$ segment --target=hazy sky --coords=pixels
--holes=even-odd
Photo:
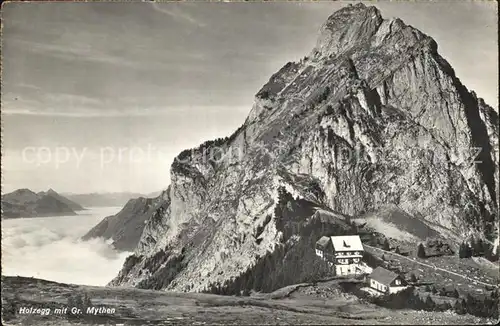
[[[39,191],[50,187],[61,192],[124,191],[149,192],[165,188],[169,182],[169,168],[173,158],[183,149],[193,147],[206,140],[228,135],[242,124],[252,105],[254,95],[273,73],[287,62],[299,59],[310,52],[315,43],[319,28],[329,15],[348,3],[344,2],[244,3],[144,3],[9,3],[3,5],[2,115],[3,135],[2,176],[3,192],[25,187]],[[372,3],[381,9],[384,18],[398,17],[433,37],[438,42],[440,54],[449,61],[464,84],[497,109],[498,71],[497,30],[497,5],[494,1],[454,2],[433,2]]]

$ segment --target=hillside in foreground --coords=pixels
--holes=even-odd
[[[73,324],[77,325],[100,324],[152,325],[159,324],[165,325],[236,324],[242,325],[255,324],[413,324],[484,324],[492,321],[467,315],[459,315],[449,312],[442,313],[406,310],[390,310],[364,302],[349,294],[341,292],[337,280],[292,286],[264,295],[253,294],[249,297],[226,296],[195,293],[182,293],[146,290],[131,288],[115,288],[72,285],[31,278],[2,276],[2,321],[4,325],[52,325]],[[68,303],[85,311],[87,306],[74,303],[78,295],[90,298],[90,307],[104,307],[108,311],[97,315],[85,313],[77,317],[64,314],[56,315],[53,309],[66,307]],[[47,315],[10,313],[21,307],[29,307],[51,309]]]

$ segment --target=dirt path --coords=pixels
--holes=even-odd
[[[411,258],[398,254],[394,252],[388,251],[375,247],[374,247],[364,244],[364,246],[383,252],[391,254],[418,264],[424,266],[445,272],[461,278],[487,286],[498,287],[498,284],[491,284],[480,281],[448,270],[428,264],[417,261],[415,258]]]

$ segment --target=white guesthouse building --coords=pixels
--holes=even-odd
[[[322,236],[316,243],[316,255],[322,258],[330,263],[330,265],[335,266],[335,273],[340,276],[345,275],[353,275],[362,274],[364,271],[361,261],[364,251],[362,243],[358,235],[353,235],[349,236],[334,236],[330,237]]]

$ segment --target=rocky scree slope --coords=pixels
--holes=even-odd
[[[282,234],[277,228],[274,213],[279,188],[284,188],[296,198],[302,198],[340,213],[353,216],[394,205],[408,214],[459,235],[479,232],[492,242],[498,235],[498,114],[461,83],[448,63],[438,54],[436,42],[430,37],[396,19],[383,19],[376,8],[359,4],[346,7],[331,15],[321,29],[317,44],[308,57],[298,62],[286,63],[256,95],[254,104],[244,124],[232,136],[203,144],[198,148],[182,152],[171,166],[171,182],[164,203],[148,220],[134,254],[128,258],[121,272],[110,284],[141,286],[153,279],[161,280],[160,288],[181,291],[198,291],[235,277],[251,267],[258,258],[273,250],[283,241]],[[214,153],[223,154],[223,159],[210,161],[204,153]]]

